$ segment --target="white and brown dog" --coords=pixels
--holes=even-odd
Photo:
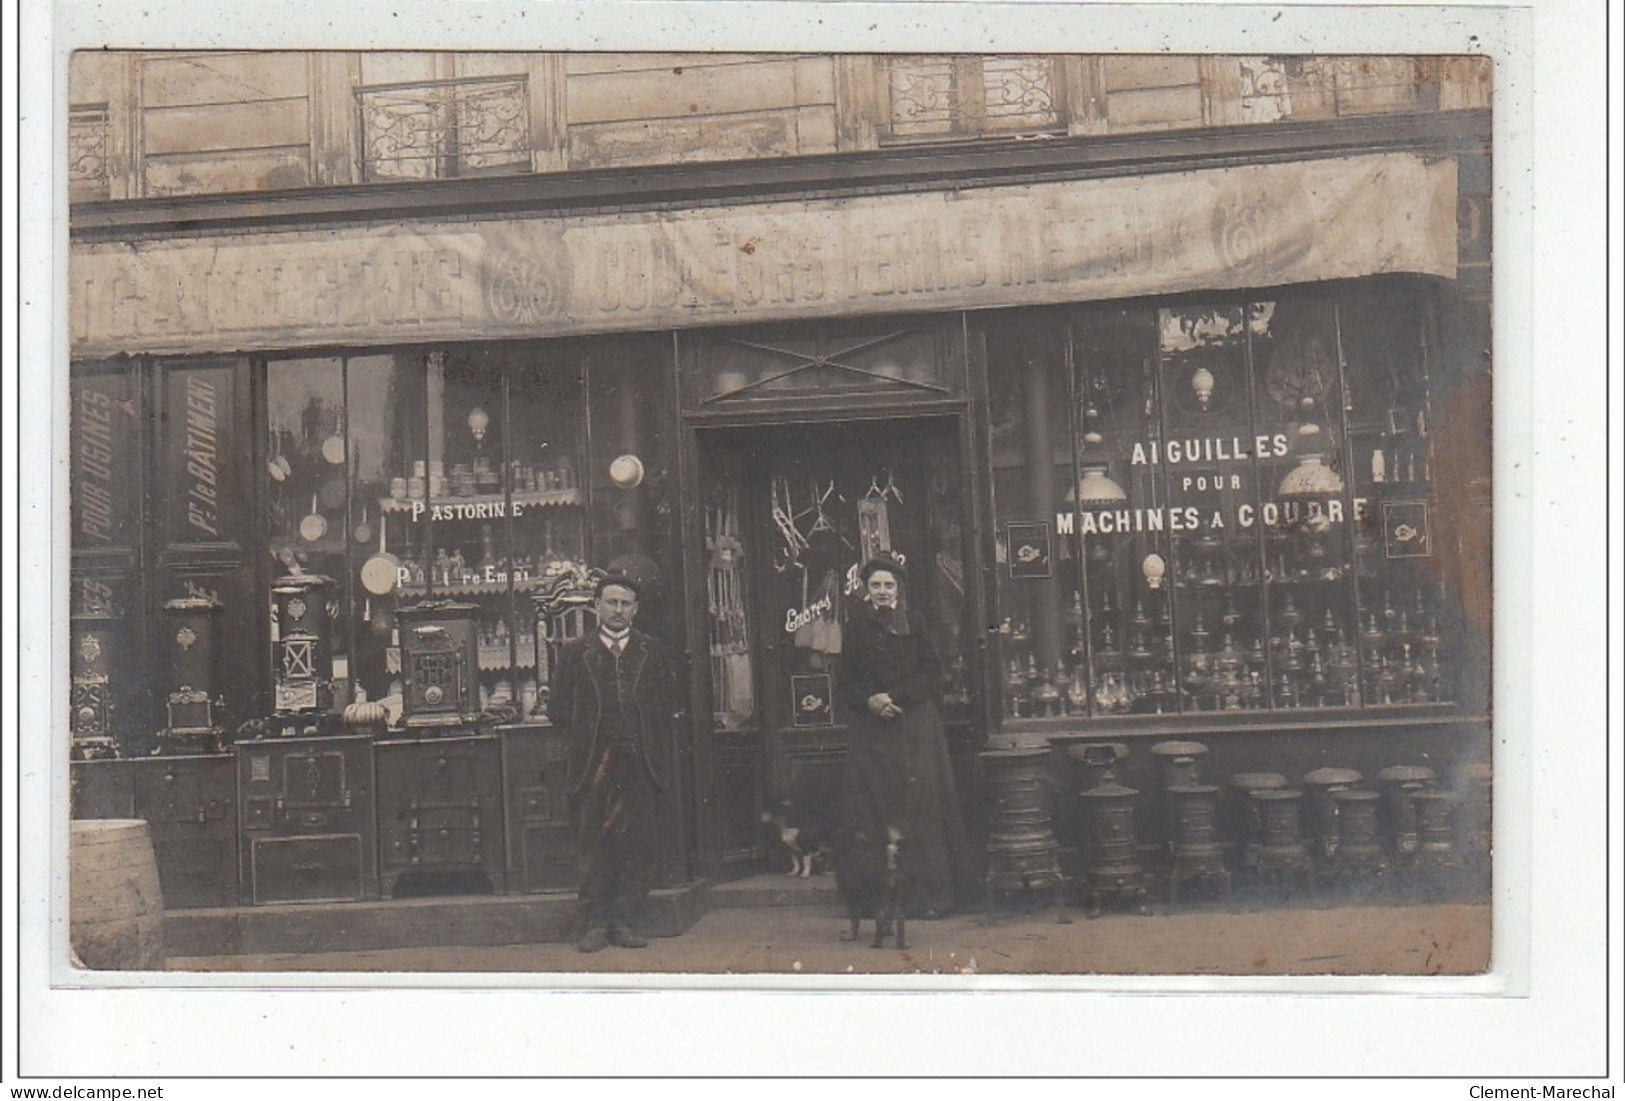
[[[781,843],[790,856],[791,866],[785,874],[791,877],[807,878],[822,871],[824,853],[821,841],[816,830],[792,822],[792,804],[786,801],[779,804],[778,810],[763,812],[763,821],[773,826]]]

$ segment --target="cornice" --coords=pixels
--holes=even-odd
[[[70,209],[69,238],[86,242],[491,216],[548,216],[964,189],[1188,171],[1196,169],[1402,151],[1443,156],[1489,153],[1491,128],[1489,111],[1458,111],[1197,129],[1149,134],[1043,138],[903,147],[805,157],[475,178],[75,203]]]

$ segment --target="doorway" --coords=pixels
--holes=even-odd
[[[834,826],[849,713],[839,686],[843,619],[863,594],[857,573],[864,561],[883,549],[903,559],[908,573],[907,606],[942,652],[945,673],[944,716],[950,728],[968,729],[975,671],[966,564],[974,550],[967,523],[971,497],[962,467],[960,421],[955,417],[919,417],[822,424],[775,424],[702,433],[701,467],[709,564],[707,585],[716,795],[722,862],[755,863],[774,854],[761,814],[787,802],[795,824],[814,829]]]

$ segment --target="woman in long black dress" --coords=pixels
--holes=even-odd
[[[885,844],[889,828],[900,832],[905,907],[910,916],[930,919],[971,901],[977,889],[938,705],[943,679],[942,663],[922,624],[912,622],[903,603],[904,570],[893,558],[876,558],[861,569],[866,594],[844,630],[838,677],[841,692],[852,711],[842,797],[843,832],[857,843]]]

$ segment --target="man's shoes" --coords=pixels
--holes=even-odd
[[[648,940],[638,935],[627,926],[618,924],[609,926],[607,935],[608,943],[617,947],[631,949],[639,949],[647,947]]]
[[[595,953],[603,950],[612,942],[611,932],[602,926],[593,926],[578,941],[576,945],[578,951],[582,953]]]

